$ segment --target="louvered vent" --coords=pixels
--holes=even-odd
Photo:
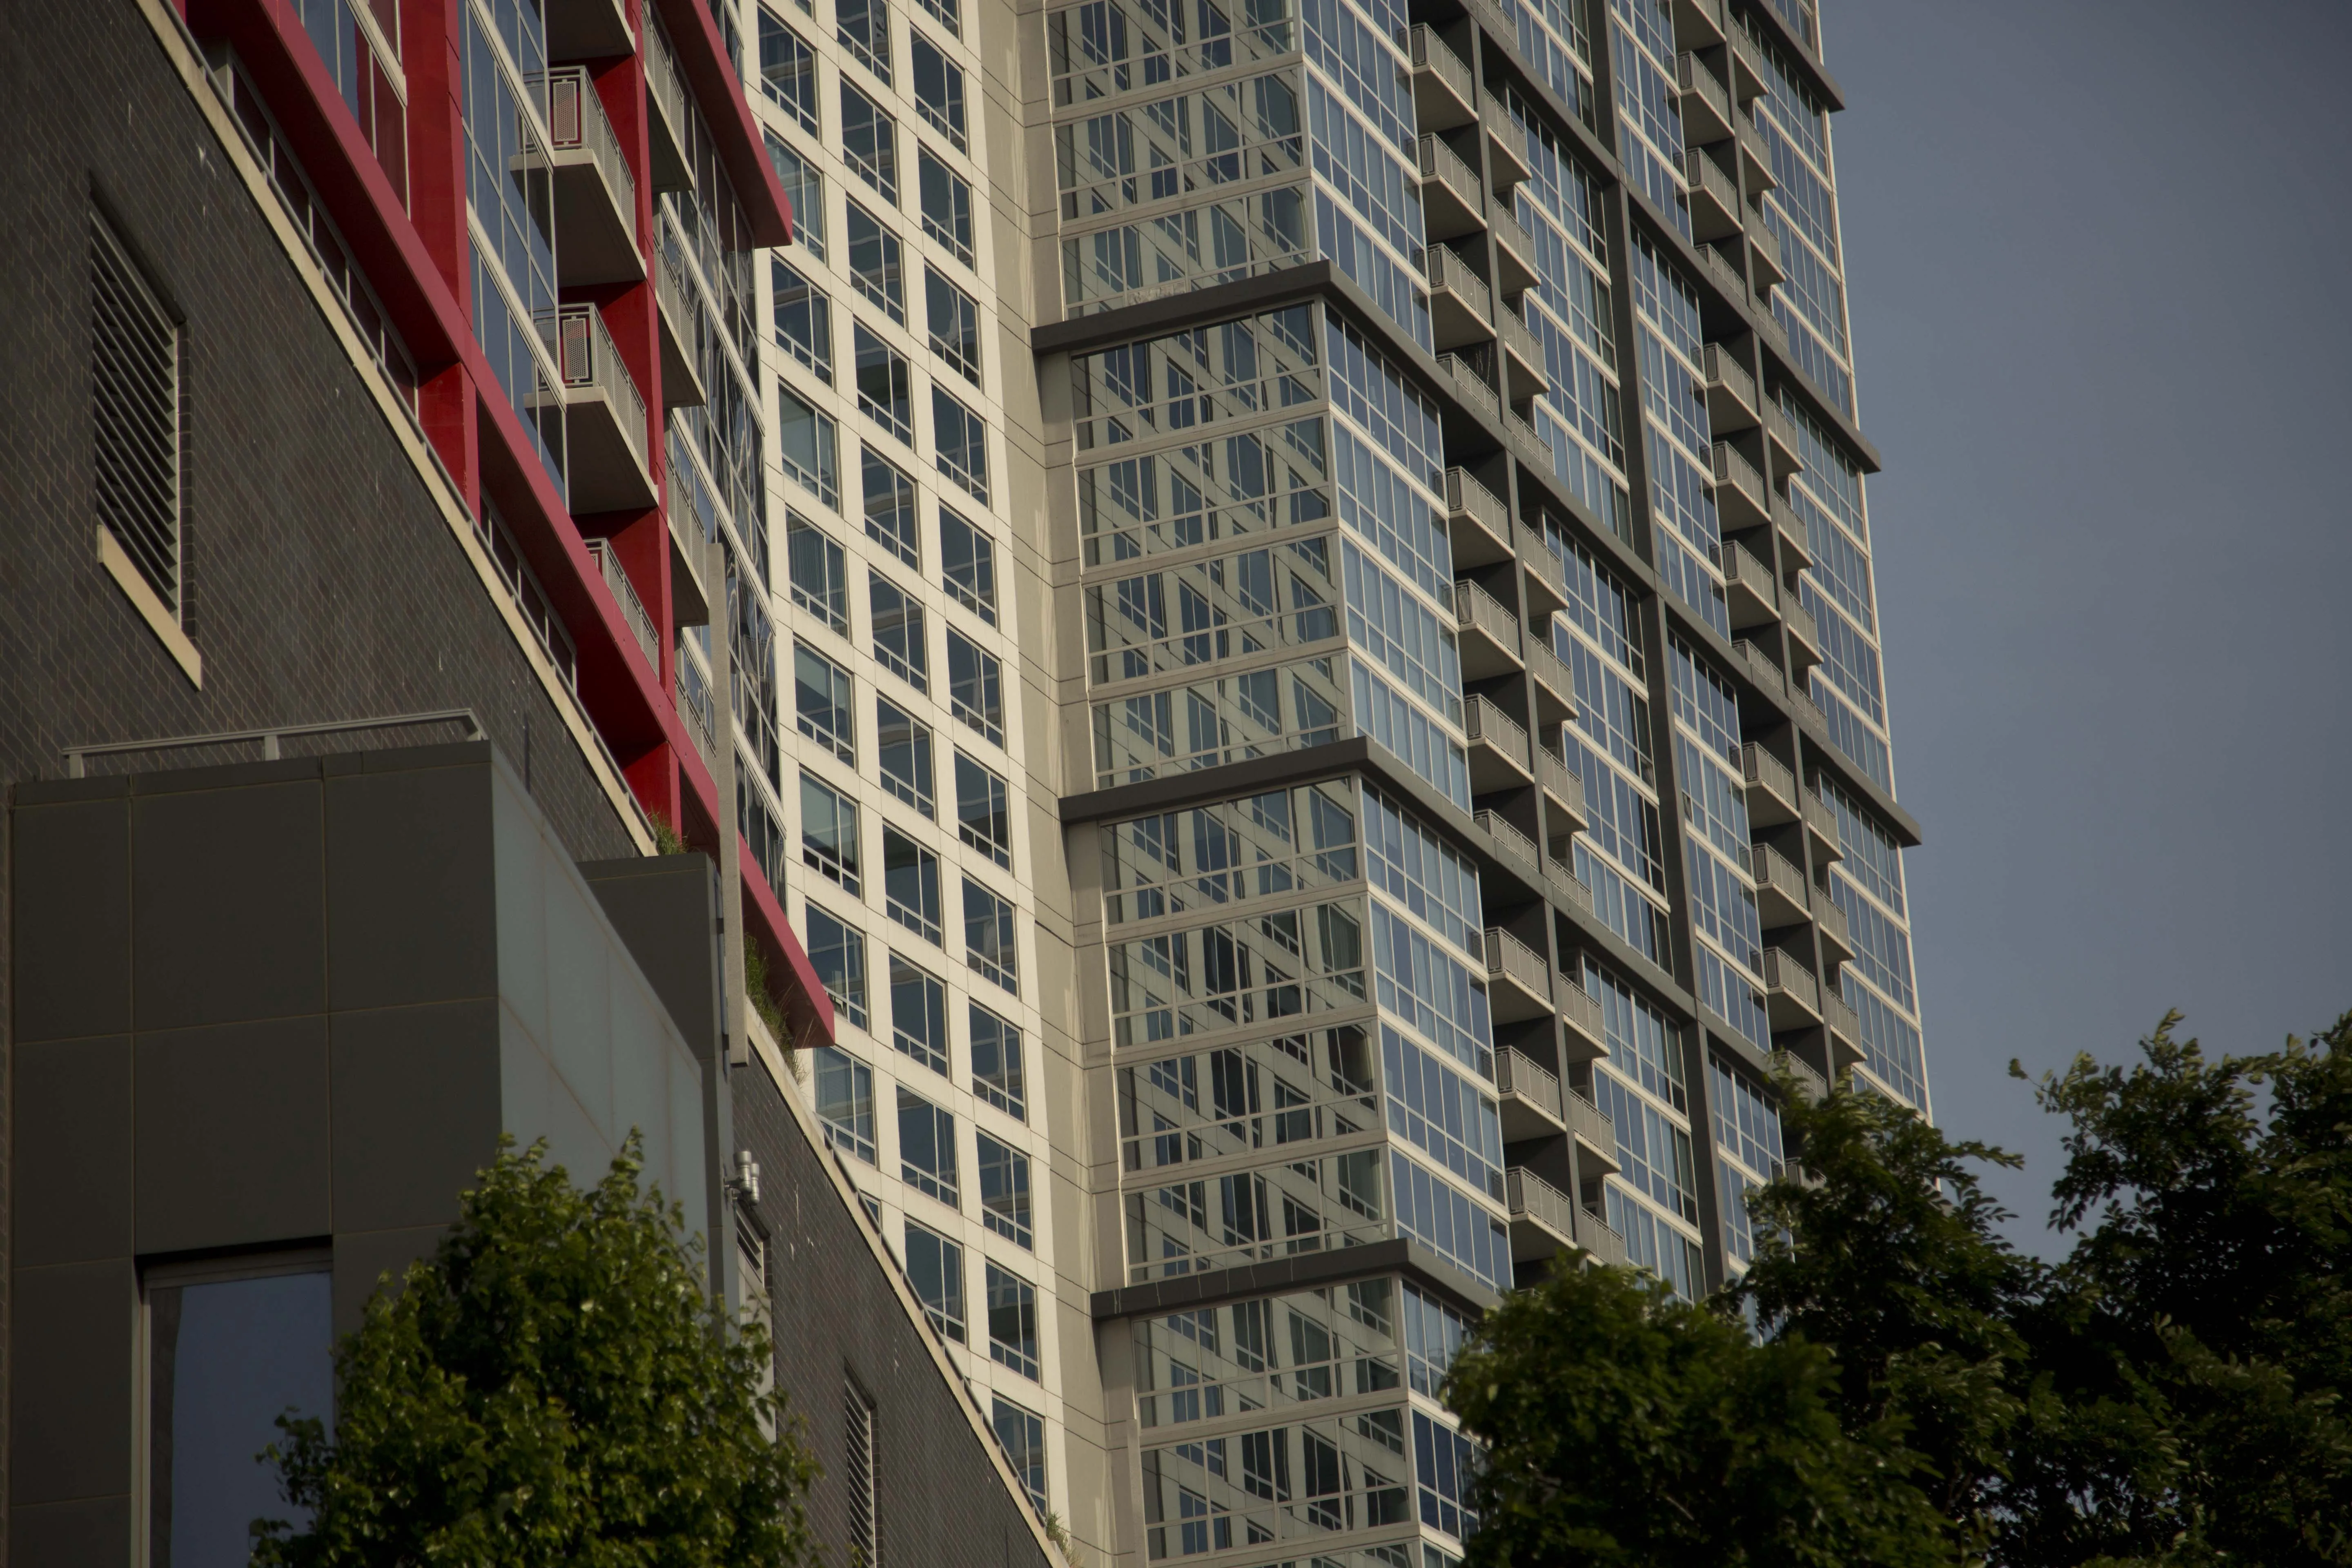
[[[848,1560],[853,1568],[879,1568],[879,1545],[876,1502],[876,1443],[874,1405],[853,1381],[845,1385],[845,1479],[849,1496]]]
[[[182,609],[182,569],[179,331],[103,217],[92,214],[91,253],[96,502],[98,517],[176,620]]]

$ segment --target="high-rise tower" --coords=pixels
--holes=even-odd
[[[770,268],[764,361],[778,387],[775,620],[793,675],[775,805],[793,858],[790,908],[845,1024],[804,1088],[851,1178],[1036,1492],[1092,1558],[1440,1564],[1461,1551],[1465,1448],[1433,1391],[1465,1325],[1497,1294],[1582,1249],[1703,1294],[1751,1254],[1742,1194],[1780,1165],[1771,1053],[1927,1109],[1899,853],[1917,831],[1894,796],[1863,478],[1877,465],[1856,414],[1828,124],[1839,101],[1810,0],[1168,0],[1008,7],[982,0],[757,0],[761,116],[804,242]]]

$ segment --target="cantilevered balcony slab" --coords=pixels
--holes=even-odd
[[[1763,952],[1764,989],[1770,1025],[1775,1031],[1815,1026],[1821,1022],[1819,988],[1812,974],[1801,960],[1779,949],[1768,947]]]
[[[544,16],[548,58],[554,60],[572,61],[628,55],[635,52],[635,41],[621,0],[545,0]]]
[[[554,343],[564,389],[569,504],[575,516],[614,510],[642,510],[655,505],[656,493],[646,458],[649,429],[646,407],[595,307],[589,305],[562,306],[555,321]]]
[[[1796,512],[1787,498],[1776,490],[1769,494],[1769,502],[1772,523],[1780,542],[1783,562],[1794,569],[1811,565],[1814,558],[1811,548],[1810,531],[1804,521]]]
[[[1759,403],[1755,383],[1747,367],[1721,343],[1704,344],[1702,360],[1711,434],[1719,438],[1755,427],[1759,422]],[[1720,258],[1712,247],[1708,247],[1708,255]]]
[[[1432,244],[1425,250],[1433,342],[1437,349],[1446,351],[1493,339],[1491,292],[1486,284],[1461,258],[1443,245]]]
[[[1600,1003],[1575,980],[1563,973],[1555,976],[1554,992],[1558,1016],[1562,1026],[1562,1045],[1570,1063],[1580,1063],[1605,1058],[1610,1054]]]
[[[1412,70],[1416,124],[1423,132],[1449,130],[1472,123],[1477,119],[1475,96],[1470,67],[1426,25],[1415,25],[1409,30],[1407,41]]]
[[[1780,597],[1770,569],[1736,541],[1725,541],[1718,551],[1718,563],[1724,574],[1729,623],[1735,630],[1743,630],[1777,622],[1780,612]]]
[[[687,273],[682,243],[666,219],[658,226],[654,271],[661,342],[661,381],[665,409],[705,405],[708,394],[701,382],[697,344],[701,332],[709,330],[698,292]]]
[[[1550,389],[1542,347],[1530,326],[1517,312],[1506,309],[1496,316],[1507,379],[1507,402],[1523,403]]]
[[[1529,895],[1539,896],[1543,888],[1541,857],[1534,842],[1494,810],[1481,810],[1474,813],[1473,822],[1496,862],[1518,879]],[[1515,897],[1517,890],[1506,887],[1498,890],[1505,898]]]
[[[1759,843],[1750,848],[1751,873],[1756,885],[1759,917],[1762,927],[1767,931],[1808,922],[1813,914],[1810,886],[1801,870],[1771,846]]]
[[[1418,142],[1418,171],[1421,182],[1425,235],[1431,240],[1453,238],[1476,232],[1486,226],[1478,176],[1443,140],[1433,134],[1423,134]]]
[[[691,189],[693,181],[686,150],[690,143],[688,94],[665,27],[648,5],[643,65],[652,112],[648,118],[649,160],[651,183],[656,192]]]
[[[1679,54],[1676,63],[1677,82],[1680,89],[1680,111],[1685,142],[1693,147],[1721,142],[1733,137],[1733,119],[1727,89],[1718,78],[1691,52]]]
[[[1586,831],[1590,826],[1580,778],[1568,767],[1563,758],[1547,748],[1536,749],[1537,780],[1553,814],[1555,826],[1571,833]]]
[[[1780,241],[1773,232],[1760,222],[1749,224],[1745,232],[1750,248],[1751,270],[1759,299],[1786,279]]]
[[[1698,241],[1706,242],[1727,237],[1741,231],[1743,208],[1736,183],[1703,149],[1692,148],[1685,151],[1681,163],[1690,195],[1690,208],[1693,234]]]
[[[1717,510],[1726,531],[1737,531],[1766,524],[1770,519],[1766,483],[1754,466],[1735,446],[1718,440],[1712,446],[1712,464]]]
[[[1580,1178],[1597,1174],[1616,1174],[1620,1170],[1612,1119],[1571,1087],[1564,1090],[1562,1101],[1568,1129],[1576,1142],[1577,1166]]]
[[[1536,698],[1536,717],[1539,728],[1573,720],[1577,710],[1573,680],[1567,667],[1538,634],[1531,630],[1528,635],[1524,651],[1526,665]]]
[[[1739,155],[1740,171],[1745,188],[1751,194],[1777,188],[1777,182],[1763,135],[1748,114],[1734,116],[1735,132]]]
[[[1568,1131],[1562,1100],[1562,1087],[1557,1076],[1517,1050],[1507,1047],[1496,1051],[1496,1088],[1503,1137],[1507,1144],[1559,1134]]]
[[[1835,811],[1817,791],[1808,788],[1800,796],[1801,816],[1814,858],[1818,861],[1834,861],[1843,858],[1841,837]]]
[[[1575,1201],[1525,1167],[1514,1167],[1506,1172],[1511,1252],[1514,1263],[1541,1263],[1578,1247]]]
[[[1504,503],[1465,468],[1449,468],[1444,476],[1449,539],[1455,567],[1473,567],[1507,560],[1511,552],[1509,519]]]
[[[1822,958],[1825,969],[1849,962],[1856,955],[1845,911],[1816,887],[1812,891],[1812,907],[1817,936],[1822,947]]]
[[[586,68],[574,66],[551,68],[547,79],[559,280],[565,287],[638,282],[646,276],[645,259],[636,241],[636,184]]]
[[[1526,730],[1485,697],[1474,694],[1465,700],[1465,730],[1468,744],[1470,778],[1474,795],[1525,786],[1531,783],[1529,743]]]
[[[1821,664],[1823,658],[1817,623],[1811,612],[1791,596],[1784,598],[1781,605],[1782,624],[1792,669],[1801,679],[1812,668]]]
[[[1457,582],[1454,585],[1454,609],[1459,628],[1458,640],[1463,678],[1467,681],[1482,680],[1517,672],[1521,668],[1520,641],[1516,616],[1474,582]]]
[[[1498,205],[1489,213],[1489,225],[1495,240],[1497,262],[1496,289],[1507,302],[1514,300],[1541,279],[1537,268],[1537,253],[1531,238],[1512,213]]]
[[[1746,802],[1751,826],[1773,827],[1800,820],[1800,791],[1790,767],[1772,753],[1753,742],[1743,744],[1742,753]]]
[[[1675,39],[1695,48],[1711,48],[1722,46],[1726,40],[1727,25],[1725,15],[1723,0],[1673,0],[1673,29]]]
[[[1532,176],[1532,167],[1528,154],[1526,135],[1517,123],[1505,114],[1488,114],[1483,121],[1488,146],[1488,164],[1496,198],[1507,203],[1513,190]]]
[[[1516,937],[1498,928],[1488,928],[1483,934],[1491,1012],[1496,1021],[1511,1022],[1552,1016],[1553,1005],[1549,980],[1549,963]]]
[[[1535,624],[1545,624],[1545,617],[1567,608],[1568,600],[1563,564],[1537,531],[1523,521],[1513,521],[1514,542],[1526,584],[1528,612]]]

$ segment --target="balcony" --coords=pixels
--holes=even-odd
[[[680,656],[676,661],[677,682],[676,703],[688,733],[700,752],[706,766],[716,775],[718,771],[715,711],[710,694],[709,678],[689,638],[678,641]]]
[[[1753,742],[1741,746],[1747,806],[1752,826],[1773,826],[1799,821],[1801,795],[1790,767]]]
[[[1488,163],[1496,199],[1507,205],[1512,190],[1533,176],[1528,154],[1525,133],[1516,122],[1501,113],[1483,118],[1488,146]]]
[[[565,394],[569,507],[575,516],[618,510],[641,510],[654,506],[656,498],[646,458],[647,407],[594,305],[561,306],[553,321],[552,342]]]
[[[1727,259],[1719,247],[1712,245],[1698,245],[1697,249],[1716,283],[1736,305],[1751,310],[1755,308],[1747,281],[1731,260]]]
[[[1793,423],[1778,403],[1767,403],[1762,411],[1762,423],[1768,444],[1768,450],[1776,476],[1783,476],[1804,472],[1804,467],[1798,435]]]
[[[1784,673],[1777,658],[1769,650],[1752,639],[1736,639],[1733,647],[1739,655],[1748,677],[1772,697],[1785,700],[1789,690]]]
[[[1801,676],[1789,691],[1790,700],[1800,721],[1818,739],[1825,739],[1827,731],[1826,718],[1817,700],[1810,694],[1808,679]]]
[[[1701,367],[1705,377],[1710,430],[1719,437],[1757,426],[1759,421],[1755,381],[1746,367],[1719,343],[1704,344]],[[1709,256],[1720,256],[1710,247]]]
[[[1843,858],[1837,816],[1833,808],[1815,790],[1808,789],[1800,796],[1802,817],[1816,861],[1832,861]]]
[[[1780,607],[1792,672],[1801,681],[1810,669],[1823,661],[1816,617],[1791,595]]]
[[[1432,133],[1419,137],[1418,156],[1426,237],[1432,241],[1474,234],[1486,226],[1478,176],[1444,142]]]
[[[1683,171],[1690,195],[1690,210],[1694,237],[1703,243],[1737,235],[1742,230],[1742,204],[1735,181],[1703,150],[1690,147],[1683,153]]]
[[[1578,1206],[1573,1200],[1528,1169],[1514,1166],[1506,1172],[1511,1250],[1514,1263],[1542,1262],[1579,1246],[1575,1218]]]
[[[1527,602],[1531,624],[1549,625],[1548,616],[1567,607],[1568,601],[1563,564],[1538,531],[1523,521],[1513,520],[1513,539],[1527,586]]]
[[[1561,1085],[1557,1076],[1515,1049],[1506,1047],[1496,1051],[1496,1086],[1503,1137],[1507,1143],[1558,1135],[1568,1131],[1562,1102]]]
[[[1750,847],[1750,868],[1756,887],[1759,914],[1762,928],[1769,930],[1806,922],[1813,917],[1811,889],[1802,871],[1769,845],[1759,844]]]
[[[1411,27],[1408,41],[1417,125],[1424,131],[1450,130],[1476,121],[1476,98],[1470,68],[1424,24]]]
[[[1821,1023],[1819,989],[1813,975],[1797,957],[1768,946],[1763,952],[1763,977],[1769,1023],[1774,1031],[1809,1026]]]
[[[1822,967],[1826,970],[1850,961],[1856,955],[1844,910],[1817,889],[1812,893],[1812,911],[1821,945]]]
[[[1559,1017],[1563,1026],[1563,1048],[1567,1052],[1566,1060],[1571,1063],[1591,1061],[1609,1055],[1605,1028],[1599,1003],[1574,979],[1561,973],[1556,976],[1555,994]]]
[[[1857,1015],[1835,988],[1824,992],[1822,998],[1823,1019],[1839,1054],[1832,1058],[1833,1066],[1841,1066],[1863,1056]]]
[[[660,676],[659,637],[654,622],[621,563],[608,539],[591,539],[584,542],[589,553],[597,563],[604,581],[617,602],[657,683]]]
[[[1537,253],[1530,237],[1510,210],[1497,205],[1489,215],[1489,225],[1496,242],[1497,260],[1496,283],[1498,291],[1507,302],[1540,280],[1536,267]]]
[[[710,619],[710,598],[704,579],[704,563],[709,544],[719,533],[716,512],[697,461],[678,430],[673,426],[666,444],[667,487],[665,510],[671,543],[672,620],[679,626],[708,625]]]
[[[1531,889],[1542,888],[1541,858],[1533,841],[1496,813],[1490,810],[1474,812],[1473,824],[1487,839],[1494,856],[1517,874]]]
[[[1429,285],[1433,342],[1438,349],[1448,350],[1493,338],[1491,291],[1460,258],[1442,245],[1433,244],[1426,247],[1424,266]]]
[[[1536,698],[1535,714],[1539,728],[1572,719],[1576,710],[1574,686],[1569,669],[1538,634],[1530,631],[1523,653]]]
[[[1550,390],[1543,350],[1534,331],[1518,312],[1507,309],[1498,313],[1497,321],[1504,354],[1508,403],[1521,403]]]
[[[1507,559],[1511,553],[1509,520],[1504,503],[1465,470],[1455,467],[1444,475],[1449,538],[1456,567],[1484,565]],[[1443,355],[1441,363],[1453,359]]]
[[[1794,570],[1812,564],[1808,527],[1785,497],[1776,491],[1769,497],[1772,523],[1780,542],[1783,557]]]
[[[1468,361],[1451,353],[1436,355],[1438,369],[1450,379],[1456,396],[1466,405],[1473,418],[1490,430],[1500,426],[1500,408],[1493,389]]]
[[[1580,1178],[1587,1173],[1613,1174],[1620,1171],[1612,1120],[1581,1094],[1570,1088],[1562,1097],[1567,1129],[1577,1143],[1577,1165]]]
[[[1759,221],[1748,226],[1746,236],[1750,247],[1752,275],[1755,280],[1755,289],[1759,299],[1786,279],[1779,239],[1771,230]]]
[[[1713,48],[1724,44],[1727,31],[1721,0],[1673,0],[1673,33],[1677,41],[1687,42],[1696,48]]]
[[[661,378],[665,409],[705,404],[708,395],[700,380],[697,343],[708,329],[697,288],[687,274],[683,246],[673,225],[665,218],[657,224],[654,274],[661,332]]]
[[[629,283],[645,278],[645,263],[636,240],[637,186],[593,84],[584,68],[574,66],[550,69],[547,81],[559,281],[564,287]]]
[[[1552,468],[1552,451],[1549,442],[1538,433],[1530,422],[1513,409],[1507,407],[1503,410],[1503,425],[1507,438],[1520,460],[1539,470],[1549,473]]]
[[[620,0],[548,0],[543,9],[548,58],[562,60],[591,59],[635,53],[635,43]]]
[[[1584,1250],[1588,1264],[1597,1267],[1630,1267],[1630,1262],[1622,1237],[1596,1211],[1580,1206],[1575,1215],[1578,1245]]]
[[[1487,928],[1483,934],[1491,1013],[1496,1021],[1509,1022],[1552,1016],[1553,1006],[1548,978],[1549,965],[1518,939],[1497,928]]]
[[[1594,917],[1591,889],[1575,873],[1566,859],[1553,859],[1547,866],[1547,889],[1554,907],[1576,911],[1588,921]]]
[[[690,143],[688,96],[663,26],[649,7],[644,35],[643,66],[653,112],[648,116],[649,173],[655,192],[691,189],[693,182],[686,150]]]
[[[1743,110],[1768,91],[1766,79],[1753,45],[1743,30],[1734,29],[1727,34],[1732,62],[1732,85],[1738,103]]]
[[[1746,189],[1752,193],[1777,189],[1777,178],[1772,171],[1769,153],[1763,137],[1749,115],[1740,114],[1733,118],[1739,156],[1740,169]]]
[[[1686,143],[1696,146],[1719,142],[1733,136],[1733,117],[1727,90],[1721,81],[1690,52],[1677,56],[1676,71],[1680,91],[1680,110]]]
[[[1474,795],[1528,784],[1531,762],[1527,731],[1484,696],[1473,695],[1465,700],[1465,733],[1468,742],[1469,769]]]
[[[1765,524],[1770,518],[1766,483],[1749,460],[1730,444],[1717,440],[1711,449],[1717,510],[1726,531],[1738,531]]]
[[[1548,749],[1536,752],[1537,779],[1543,795],[1565,821],[1570,833],[1585,831],[1589,826],[1580,778],[1568,767],[1564,759]]]
[[[1454,607],[1460,628],[1458,641],[1464,679],[1478,680],[1517,672],[1521,667],[1517,617],[1475,583],[1458,582],[1454,584]]]
[[[1738,542],[1727,540],[1720,547],[1717,559],[1725,578],[1729,624],[1737,631],[1773,623],[1781,614],[1776,583],[1769,569]]]

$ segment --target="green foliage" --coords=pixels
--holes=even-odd
[[[1480,1485],[1486,1524],[1470,1555],[1482,1565],[1969,1562],[2021,1568],[2304,1568],[2352,1563],[2352,1014],[2318,1038],[2254,1057],[2210,1058],[2167,1017],[2128,1068],[2084,1058],[2039,1084],[2037,1100],[2070,1123],[2051,1223],[2074,1242],[2055,1266],[2018,1255],[1997,1232],[2005,1215],[1979,1188],[1976,1170],[2015,1158],[1980,1144],[1954,1142],[1908,1111],[1849,1085],[1813,1103],[1784,1079],[1782,1118],[1791,1170],[1751,1199],[1760,1247],[1746,1278],[1706,1307],[1681,1305],[1615,1271],[1574,1270],[1492,1312],[1455,1366],[1451,1398],[1493,1456]]]
[[[667,820],[658,816],[649,816],[648,819],[656,843],[656,854],[670,855],[686,853],[688,847],[682,837]]]
[[[413,1265],[398,1289],[379,1289],[359,1330],[338,1349],[337,1426],[331,1439],[318,1421],[280,1419],[287,1438],[268,1450],[289,1502],[312,1511],[310,1529],[297,1536],[284,1521],[257,1522],[255,1563],[272,1568],[423,1568],[429,1564],[523,1568],[558,1563],[589,1568],[775,1568],[814,1562],[801,1501],[814,1472],[778,1395],[758,1392],[769,1348],[730,1333],[724,1313],[705,1298],[699,1248],[681,1244],[682,1211],[638,1190],[640,1144],[635,1135],[601,1183],[583,1193],[536,1146],[519,1155],[509,1143],[461,1205],[461,1217],[431,1259]]]
[[[768,961],[764,951],[747,930],[743,937],[743,958],[746,992],[751,1005],[780,1044],[789,1047],[790,1037],[785,1026],[784,1016],[771,994]]]
[[[1477,1568],[1727,1563],[1824,1568],[1950,1563],[1933,1508],[1909,1478],[1916,1463],[1878,1431],[1851,1436],[1840,1426],[1838,1372],[1826,1352],[1794,1337],[1757,1344],[1735,1316],[1676,1300],[1664,1285],[1619,1269],[1571,1268],[1504,1300],[1454,1364],[1448,1396],[1466,1426],[1491,1445],[1480,1485],[1482,1521],[1468,1556]]]

